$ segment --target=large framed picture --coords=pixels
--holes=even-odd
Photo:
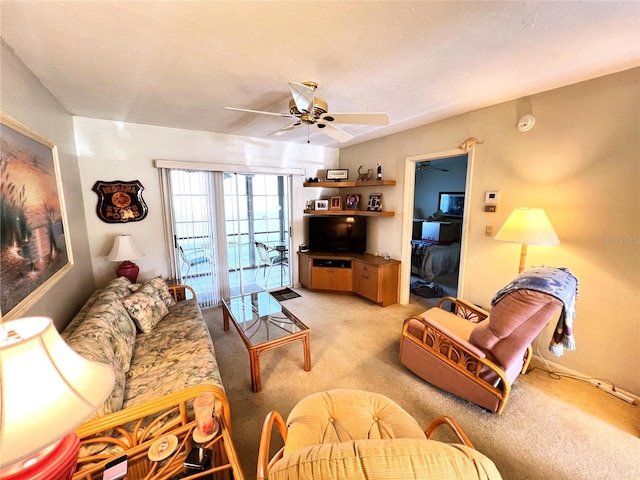
[[[2,144],[2,154],[0,160],[0,226],[0,276],[2,280],[0,311],[3,321],[19,317],[71,269],[73,264],[56,147],[51,142],[4,114],[0,114],[0,140]]]

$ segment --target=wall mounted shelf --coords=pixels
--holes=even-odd
[[[391,186],[396,185],[396,180],[373,180],[371,181],[362,181],[358,182],[354,181],[343,181],[337,182],[333,181],[315,182],[306,182],[302,185],[305,187],[328,188],[347,188],[364,187],[387,186]]]
[[[304,210],[304,214],[311,215],[339,216],[360,216],[383,217],[391,217],[395,215],[395,212],[391,211],[378,211],[356,210]]]

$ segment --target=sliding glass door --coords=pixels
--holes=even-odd
[[[222,297],[266,289],[270,290],[291,284],[288,258],[290,245],[290,176],[263,174],[240,174],[209,171],[168,169],[174,249],[175,267],[179,280],[195,288],[201,305],[205,307],[218,305]]]

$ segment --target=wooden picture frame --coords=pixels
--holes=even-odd
[[[2,289],[0,311],[3,321],[17,318],[30,308],[73,267],[73,260],[56,146],[48,140],[0,112],[0,139],[2,143],[2,155],[0,161],[0,200],[2,216],[1,221],[0,247],[1,251],[0,270]]]
[[[328,210],[329,202],[329,201],[325,199],[321,199],[319,200],[315,200],[315,210]]]
[[[381,193],[372,193],[369,197],[368,205],[367,210],[370,211],[382,211]]]
[[[327,169],[326,172],[326,180],[333,180],[337,182],[341,180],[347,180],[349,175],[349,170],[347,169]]]
[[[360,199],[360,195],[358,194],[349,194],[346,196],[345,205],[345,209],[350,210],[357,210],[359,209]]]
[[[332,210],[342,210],[342,201],[341,196],[334,196],[330,197],[330,205],[329,209]]]

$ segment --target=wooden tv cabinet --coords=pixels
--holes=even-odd
[[[398,283],[400,261],[392,259],[386,261],[383,257],[366,254],[343,254],[298,252],[299,258],[299,280],[302,286],[313,291],[326,291],[355,293],[384,307],[398,302]]]

